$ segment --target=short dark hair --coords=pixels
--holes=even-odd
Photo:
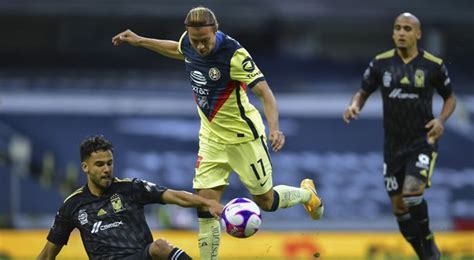
[[[216,31],[217,31],[218,27],[218,22],[215,15],[211,9],[202,6],[198,6],[190,10],[187,15],[185,21],[185,26],[188,27],[199,27],[214,26]]]
[[[104,136],[100,135],[95,135],[87,138],[83,140],[80,146],[80,154],[81,162],[83,162],[89,158],[93,152],[102,151],[106,151],[111,150],[109,151],[113,152],[113,147],[112,143],[104,138]]]

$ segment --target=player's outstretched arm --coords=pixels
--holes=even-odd
[[[343,119],[346,123],[350,123],[351,120],[359,118],[358,117],[358,116],[364,105],[369,96],[369,94],[365,91],[361,89],[353,96],[349,105],[346,109],[343,114]]]
[[[285,143],[285,137],[282,131],[280,131],[279,124],[279,115],[277,107],[276,100],[271,90],[266,81],[259,81],[252,89],[253,93],[257,95],[260,99],[262,103],[264,111],[265,117],[266,117],[269,129],[269,140],[271,144],[273,152],[279,152],[283,147]]]
[[[63,246],[64,245],[57,245],[48,241],[47,242],[45,246],[39,255],[38,254],[37,260],[50,260],[55,259],[61,250]]]
[[[178,42],[169,40],[162,40],[143,37],[136,34],[132,30],[127,30],[118,34],[112,38],[112,43],[117,46],[123,43],[127,43],[133,46],[143,47],[158,53],[164,56],[171,58],[177,59],[184,60],[184,56],[178,51]]]
[[[219,218],[221,213],[222,213],[223,207],[220,203],[214,200],[204,198],[198,195],[185,191],[177,191],[169,189],[163,193],[162,198],[163,202],[170,204],[174,204],[178,205],[182,207],[192,207],[196,208],[201,207],[208,207],[209,211],[214,217]]]

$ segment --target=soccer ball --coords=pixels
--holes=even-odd
[[[224,228],[229,235],[239,238],[246,238],[251,236],[257,232],[261,223],[261,216],[259,207],[251,200],[244,198],[235,198],[225,205],[221,217],[221,223]]]

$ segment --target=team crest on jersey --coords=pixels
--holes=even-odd
[[[419,69],[418,68],[415,72],[415,85],[413,86],[420,88],[424,87],[425,83],[425,75],[423,70]]]
[[[384,87],[390,87],[390,84],[392,80],[392,74],[390,72],[386,71],[385,72],[383,76],[383,83]]]
[[[81,225],[87,224],[88,222],[88,216],[86,210],[87,209],[81,209],[79,210],[78,219]]]
[[[255,69],[255,64],[253,60],[251,59],[253,58],[248,57],[244,59],[242,63],[242,67],[244,71],[249,72],[249,73],[254,71]]]
[[[123,204],[119,195],[117,194],[113,194],[115,195],[112,195],[110,200],[112,205],[112,207],[115,213],[121,212],[122,211],[126,209],[123,206]]]
[[[214,67],[210,69],[208,74],[209,74],[210,79],[214,81],[216,81],[220,79],[221,75],[220,70],[218,68]]]

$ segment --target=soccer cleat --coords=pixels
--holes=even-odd
[[[317,220],[321,218],[323,214],[324,208],[324,207],[320,198],[318,197],[316,189],[313,180],[309,179],[305,179],[301,181],[300,187],[307,190],[311,192],[311,196],[309,200],[304,204],[303,205],[306,210],[311,217],[312,219]]]

